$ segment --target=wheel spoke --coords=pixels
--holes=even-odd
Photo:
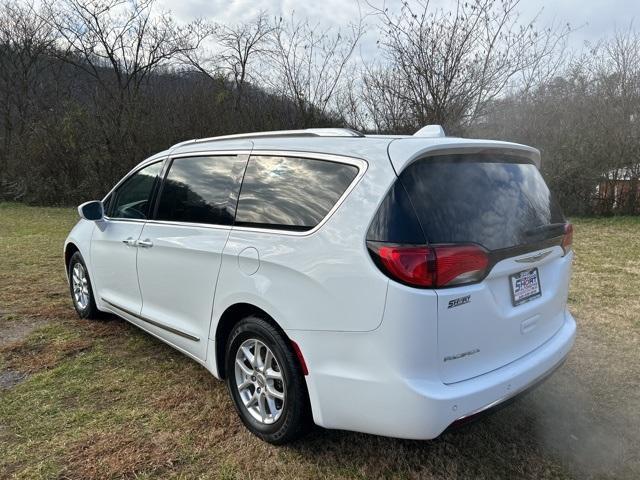
[[[271,351],[272,350],[267,350],[265,357],[265,361],[263,365],[263,369],[262,369],[265,373],[271,366],[271,364],[273,359],[273,355]]]
[[[281,380],[282,380],[282,373],[273,369],[268,369],[265,371],[265,375],[266,379]]]
[[[254,362],[253,364],[254,368],[258,369],[261,365],[260,351],[262,346],[262,345],[260,341],[256,339],[254,342]]]
[[[258,404],[259,395],[255,390],[253,394],[250,398],[246,403],[245,405],[249,408],[254,406],[254,405]]]
[[[244,374],[248,376],[252,375],[253,371],[248,367],[246,365],[243,360],[237,358],[236,361],[236,363],[240,368]]]
[[[250,364],[253,367],[255,367],[255,355],[251,353],[248,347],[244,346],[243,345],[240,349],[245,358]]]
[[[260,416],[263,422],[265,421],[266,417],[266,413],[265,396],[261,393],[258,398],[258,407]]]
[[[267,396],[266,401],[267,399],[267,403],[269,410],[269,412],[272,417],[276,417],[278,413],[278,411],[275,400],[273,397]]]
[[[266,388],[267,394],[272,397],[276,398],[280,400],[284,400],[284,394],[280,392],[279,392],[272,386],[267,384]]]
[[[244,390],[252,385],[254,383],[250,380],[251,379],[247,377],[243,382],[238,385],[238,389],[241,391]]]

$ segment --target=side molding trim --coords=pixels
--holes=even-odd
[[[200,338],[190,334],[166,325],[157,322],[142,316],[122,307],[117,305],[101,296],[101,300],[108,304],[111,307],[126,314],[134,317],[140,320],[162,329],[172,333],[183,337],[196,342],[200,341]]]

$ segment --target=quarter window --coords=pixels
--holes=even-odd
[[[156,179],[162,168],[162,162],[161,161],[143,168],[139,170],[126,179],[115,191],[109,198],[108,207],[109,216],[114,218],[137,219],[147,219],[150,199]]]
[[[156,217],[159,220],[226,225],[231,225],[234,219],[237,200],[243,173],[246,166],[247,156],[188,157],[174,159],[162,186]]]
[[[352,165],[314,159],[276,156],[252,156],[249,161],[242,185],[236,217],[236,225],[263,228],[274,228],[301,231],[309,230],[318,225],[336,203],[357,175],[359,169]]]

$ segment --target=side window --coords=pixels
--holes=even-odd
[[[233,224],[238,195],[242,178],[246,166],[247,156],[236,156],[187,157],[174,159],[162,187],[155,219],[160,220],[227,225]]]
[[[236,217],[236,225],[263,228],[274,228],[301,231],[309,230],[315,227],[327,214],[339,199],[359,172],[356,166],[314,159],[274,156],[252,156],[249,161],[242,185]]]
[[[113,218],[136,219],[144,219],[148,218],[149,203],[155,181],[162,168],[162,160],[143,168],[132,175],[109,196],[108,215]]]

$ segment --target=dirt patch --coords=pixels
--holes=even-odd
[[[4,351],[4,349],[17,342],[24,341],[33,331],[42,326],[46,325],[49,321],[39,318],[23,318],[19,321],[12,318],[5,312],[0,312],[0,351]],[[11,368],[0,368],[0,391],[9,389],[21,382],[27,377],[27,373]]]
[[[0,373],[0,390],[5,390],[11,388],[26,378],[26,374],[17,371],[11,370],[2,370]]]
[[[0,348],[17,341],[23,340],[32,332],[36,329],[49,323],[47,319],[36,317],[20,317],[20,319],[15,319],[7,313],[5,311],[4,314],[0,315]]]
[[[45,337],[34,338],[30,338],[12,343],[0,349],[4,354],[5,360],[10,368],[27,373],[34,373],[41,370],[55,366],[64,359],[77,354],[91,347],[92,343],[90,340],[81,338],[75,339],[63,339],[55,341],[50,341]]]

